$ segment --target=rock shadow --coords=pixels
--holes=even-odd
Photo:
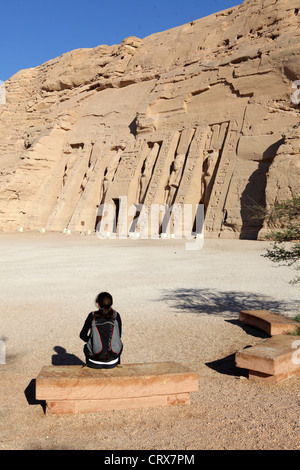
[[[248,369],[244,369],[240,368],[237,367],[235,361],[235,354],[232,354],[228,356],[221,359],[210,362],[205,363],[206,366],[219,373],[219,374],[223,374],[238,377],[246,377],[248,378],[249,373]]]
[[[24,391],[25,397],[29,405],[41,405],[45,414],[46,406],[46,402],[43,400],[37,400],[36,397],[36,379],[32,379]]]
[[[260,329],[256,327],[249,325],[238,320],[224,320],[228,323],[230,323],[238,326],[242,329],[249,335],[260,338],[265,339],[271,337],[267,333]]]
[[[241,212],[242,226],[240,235],[240,239],[252,239],[256,240],[261,229],[262,229],[264,222],[264,217],[262,217],[262,212],[266,206],[266,192],[267,174],[274,158],[275,158],[278,149],[283,142],[282,138],[264,150],[262,157],[263,159],[259,162],[257,170],[253,172],[241,196]]]

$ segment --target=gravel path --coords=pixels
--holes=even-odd
[[[94,236],[29,233],[4,234],[0,235],[1,253],[1,296],[0,337],[6,344],[6,364],[0,365],[0,419],[1,423],[0,449],[99,449],[132,450],[271,449],[300,449],[300,374],[276,386],[249,382],[243,370],[235,368],[234,354],[238,349],[260,342],[265,336],[262,332],[238,323],[240,309],[266,309],[292,316],[297,313],[299,290],[288,283],[295,273],[289,268],[276,266],[260,255],[270,243],[241,240],[206,240],[202,250],[186,251],[184,240],[99,240]],[[124,348],[122,363],[172,360],[185,364],[199,373],[199,391],[192,394],[191,404],[187,406],[106,412],[77,415],[45,416],[42,407],[34,398],[34,380],[43,365],[74,364],[83,360],[83,344],[78,335],[88,313],[93,310],[95,297],[102,290],[109,290],[114,298],[114,306],[122,315]]]

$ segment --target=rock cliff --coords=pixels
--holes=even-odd
[[[8,231],[23,227],[34,231],[44,226],[46,230],[94,231],[96,226],[98,206],[105,202],[118,206],[119,196],[126,196],[128,205],[141,204],[148,208],[153,204],[205,204],[205,235],[213,237],[258,238],[263,222],[255,218],[255,206],[270,205],[276,200],[299,195],[299,105],[295,95],[295,84],[300,78],[300,55],[299,0],[246,0],[241,5],[143,39],[129,37],[117,45],[75,50],[33,69],[22,70],[5,82],[6,104],[0,105],[0,229]]]

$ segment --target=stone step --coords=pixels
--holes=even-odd
[[[299,323],[287,317],[280,314],[265,310],[245,310],[240,312],[239,320],[247,324],[255,327],[260,329],[264,331],[271,336],[276,335],[285,334],[289,332],[295,332],[300,325]]]
[[[300,336],[286,335],[275,335],[253,346],[245,348],[236,352],[235,356],[235,360],[237,367],[249,370],[249,379],[259,381],[273,383],[277,383],[290,377],[300,371]]]
[[[166,395],[160,395],[141,397],[111,399],[81,400],[68,400],[46,401],[46,412],[52,414],[72,414],[93,412],[117,410],[155,407],[179,405],[179,404],[184,405],[190,404],[190,393],[178,393],[180,394]]]

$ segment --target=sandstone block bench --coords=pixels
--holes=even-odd
[[[46,413],[59,414],[68,414],[134,408],[164,406],[190,403],[190,392],[197,391],[199,379],[198,373],[193,372],[183,365],[173,362],[163,362],[165,363],[122,364],[113,369],[95,369],[79,366],[44,366],[36,379],[36,399],[46,401]]]
[[[275,335],[251,347],[248,347],[236,352],[235,357],[236,366],[242,368],[249,370],[249,379],[274,384],[286,379],[299,372],[300,372],[300,336],[286,335]]]
[[[285,334],[289,332],[294,332],[300,325],[300,324],[289,318],[279,314],[270,311],[264,310],[248,310],[240,311],[239,320],[249,325],[253,326],[262,330],[271,336],[276,335]]]

